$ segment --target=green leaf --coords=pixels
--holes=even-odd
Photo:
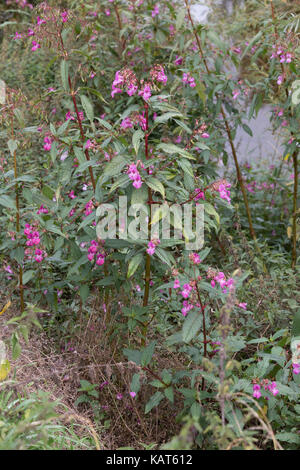
[[[205,203],[205,212],[213,216],[216,220],[219,225],[220,223],[220,218],[214,207],[210,204],[209,203]]]
[[[127,278],[130,278],[135,272],[139,266],[142,262],[144,258],[144,257],[142,253],[138,253],[131,259],[128,265]]]
[[[120,155],[119,155],[115,157],[112,160],[106,164],[104,171],[104,175],[106,178],[118,175],[122,170],[126,164],[127,163],[125,159]]]
[[[188,314],[188,315],[184,322],[182,332],[182,337],[183,341],[187,343],[189,342],[196,336],[200,329],[202,324],[202,320],[201,316],[199,312],[193,311],[189,313]]]
[[[132,139],[132,143],[136,154],[138,154],[138,152],[140,145],[141,140],[144,138],[144,133],[140,128],[133,133]]]
[[[85,303],[89,295],[90,291],[88,285],[84,284],[85,285],[81,285],[79,292],[81,298],[83,303]]]
[[[149,177],[146,181],[146,184],[153,190],[160,193],[161,194],[164,199],[165,197],[165,190],[163,185],[157,178],[153,177]]]
[[[23,273],[23,285],[24,285],[28,282],[34,277],[35,273],[35,271],[34,270],[30,270]]]
[[[164,390],[164,393],[167,399],[172,403],[174,403],[174,392],[173,387],[169,387]]]
[[[145,410],[145,414],[146,414],[151,411],[154,407],[158,406],[158,405],[164,397],[163,393],[159,391],[158,391],[153,395],[152,395],[150,399],[146,405]]]
[[[16,208],[15,201],[11,198],[9,196],[3,195],[4,196],[0,196],[0,205],[1,205],[7,208],[13,209],[15,210]]]
[[[142,351],[141,358],[141,364],[142,366],[146,366],[150,363],[153,356],[156,344],[156,341],[151,341],[151,343]]]
[[[181,155],[186,158],[195,160],[195,157],[185,150],[173,144],[170,144],[160,143],[157,148],[162,150],[162,151],[172,155],[176,155],[177,154]]]
[[[86,115],[90,121],[91,122],[93,122],[94,118],[94,115],[93,106],[89,99],[84,95],[82,95],[80,96],[82,105]]]

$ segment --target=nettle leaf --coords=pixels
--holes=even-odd
[[[170,144],[160,143],[157,148],[171,155],[175,155],[177,154],[181,155],[186,158],[195,160],[195,157],[185,150],[179,147],[174,144]]]
[[[84,109],[86,115],[90,121],[91,122],[93,122],[94,118],[94,113],[93,106],[89,99],[84,95],[81,95],[80,97],[83,109]]]
[[[146,184],[153,190],[160,193],[161,194],[164,199],[165,197],[165,190],[163,185],[157,178],[153,177],[149,177],[146,181]]]
[[[129,278],[132,276],[143,261],[144,257],[142,253],[138,253],[131,259],[128,265],[127,278]]]
[[[150,399],[146,405],[145,410],[145,414],[146,414],[151,411],[154,407],[158,406],[161,401],[164,397],[163,393],[159,391],[158,391],[153,395],[152,395]]]
[[[140,128],[133,133],[132,140],[132,144],[134,148],[136,154],[138,154],[139,149],[140,145],[141,142],[144,137],[144,133]]]
[[[193,311],[189,313],[188,314],[188,315],[184,322],[182,332],[182,338],[184,342],[188,343],[196,336],[200,329],[202,324],[202,320],[201,316],[199,312]]]
[[[142,366],[146,366],[150,363],[153,356],[156,344],[156,341],[152,341],[142,352],[141,357],[141,364]]]
[[[213,216],[216,220],[219,226],[220,222],[220,218],[219,215],[216,211],[214,207],[210,204],[205,202],[205,212],[208,214]]]
[[[30,270],[23,273],[23,285],[24,285],[30,281],[34,276],[35,275],[35,271],[34,270]]]
[[[155,125],[165,123],[170,119],[177,117],[182,118],[183,118],[183,115],[181,113],[175,112],[168,112],[164,114],[163,114],[155,119]]]
[[[105,167],[103,176],[107,178],[115,176],[119,174],[127,163],[125,159],[125,158],[120,155],[114,157],[110,162],[109,161]]]
[[[14,209],[15,211],[16,207],[15,202],[11,197],[4,195],[2,196],[0,196],[0,205],[1,205],[7,208]]]

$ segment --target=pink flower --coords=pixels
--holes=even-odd
[[[157,3],[154,7],[154,9],[152,11],[152,18],[153,18],[159,14],[159,6]]]
[[[122,119],[121,126],[123,129],[132,128],[133,126],[133,124],[129,116],[127,117],[123,120]]]
[[[151,96],[151,88],[149,84],[146,84],[139,92],[138,94],[143,97],[143,98],[146,102]]]
[[[196,87],[195,79],[188,73],[184,73],[183,76],[182,82],[183,81],[185,83],[189,84],[189,86],[193,88]]]
[[[239,303],[238,306],[243,309],[246,310],[247,308],[247,303]]]
[[[176,58],[174,62],[175,65],[181,65],[183,61],[183,58],[177,55],[176,54]]]
[[[240,94],[240,91],[238,89],[234,89],[236,90],[233,90],[232,94],[233,96],[233,98],[235,101]]]
[[[274,395],[272,396],[276,396],[279,392],[278,388],[277,390],[277,386],[276,382],[272,382],[268,387],[269,391]]]
[[[62,21],[62,22],[66,23],[64,22],[67,22],[68,18],[68,13],[69,12],[65,11],[61,13]]]
[[[44,139],[44,144],[43,146],[44,150],[49,151],[51,150],[52,146],[52,140],[48,137],[46,136]]]
[[[180,282],[178,278],[177,277],[174,281],[173,288],[175,289],[180,288]]]
[[[253,387],[253,397],[259,399],[261,396],[260,388],[261,388],[259,384],[254,384]]]
[[[38,15],[37,20],[37,24],[40,25],[44,24],[47,22],[43,19],[41,19]]]
[[[283,83],[283,77],[284,76],[280,75],[277,80],[277,84],[280,85]]]
[[[32,41],[32,46],[31,50],[34,51],[35,51],[40,48],[41,48],[40,43],[39,45],[36,41]]]
[[[183,286],[183,290],[180,292],[183,298],[187,299],[190,295],[192,290],[192,286],[191,288],[190,284],[184,284]]]
[[[151,257],[155,252],[156,245],[155,247],[155,245],[151,240],[148,244],[147,252]]]
[[[132,391],[131,390],[130,395],[133,399],[136,395],[136,393]]]
[[[74,190],[71,190],[69,194],[68,195],[69,198],[72,199],[76,198],[75,193],[74,195]]]
[[[300,363],[293,363],[292,365],[293,369],[293,373],[296,375],[300,374]]]
[[[196,201],[200,199],[204,199],[203,200],[205,199],[205,195],[203,191],[199,188],[196,188],[195,191],[196,192],[196,196],[194,198]]]

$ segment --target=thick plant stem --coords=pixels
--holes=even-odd
[[[298,156],[297,152],[294,152],[293,157],[294,179],[293,202],[293,211],[292,234],[292,268],[294,269],[296,265],[297,257],[297,217],[297,209],[298,187]]]
[[[20,231],[20,215],[19,192],[19,188],[17,180],[15,183],[15,192],[16,214],[16,229],[17,235]],[[20,307],[21,313],[23,312],[25,308],[24,303],[23,280],[23,269],[21,265],[19,267],[19,278],[20,300]],[[14,165],[14,175],[15,181],[18,177],[17,164],[16,150],[15,149],[13,153]],[[14,135],[13,120],[11,122],[11,133],[12,139],[14,139]]]
[[[235,147],[232,136],[228,120],[227,120],[225,112],[221,105],[221,112],[231,149],[235,165],[238,182],[240,186],[242,193],[247,215],[249,226],[250,234],[254,241],[256,241],[256,235],[253,226],[250,208],[249,206],[248,199],[245,187],[240,168]],[[189,5],[188,0],[185,0],[185,4],[187,9],[188,17],[192,27],[202,61],[203,61],[207,74],[211,74],[211,71],[205,58],[198,33],[197,32],[192,18]]]

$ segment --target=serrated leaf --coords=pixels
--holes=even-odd
[[[84,95],[81,95],[80,97],[83,109],[84,109],[86,115],[90,121],[91,122],[93,122],[94,118],[94,115],[93,106],[89,99]]]
[[[147,414],[149,412],[160,403],[164,396],[162,392],[158,391],[153,395],[152,395],[150,399],[146,405],[145,410],[145,414]]]
[[[149,177],[146,181],[146,184],[153,190],[160,193],[161,194],[164,199],[165,197],[165,190],[163,185],[157,178],[153,177]]]
[[[184,322],[182,332],[182,338],[184,342],[188,343],[196,336],[200,329],[202,324],[202,320],[201,316],[199,312],[193,311],[189,313],[188,314],[188,315]]]
[[[142,262],[144,257],[142,253],[138,253],[131,259],[128,265],[127,278],[130,278],[135,272],[139,266]]]

